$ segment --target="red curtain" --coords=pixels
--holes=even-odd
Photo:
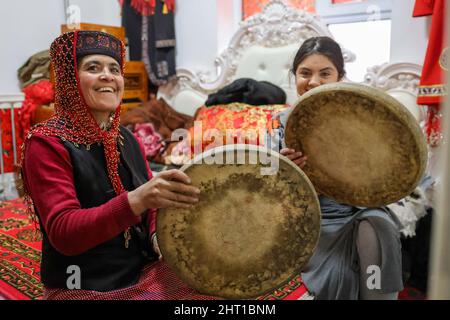
[[[417,100],[418,104],[428,105],[428,114],[425,128],[429,144],[432,146],[438,145],[441,139],[441,104],[446,94],[445,77],[445,71],[449,69],[449,63],[450,49],[444,40],[445,2],[448,0],[416,0],[413,12],[413,17],[432,15],[431,25],[428,45],[424,62],[420,81],[418,98]]]

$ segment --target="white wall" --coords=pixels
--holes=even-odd
[[[49,48],[50,44],[60,33],[60,25],[66,23],[65,1],[70,5],[76,5],[80,7],[81,22],[118,26],[121,26],[121,18],[120,7],[117,0],[16,0],[12,1],[0,1],[0,41],[5,45],[0,52],[0,94],[20,92],[17,76],[17,69],[32,55],[38,52]],[[214,60],[227,45],[233,33],[237,30],[241,15],[241,0],[177,0],[176,5],[175,23],[177,42],[177,51],[176,55],[177,67],[201,70],[210,70],[213,76],[215,72]]]
[[[422,65],[424,60],[426,50],[428,42],[429,26],[431,20],[430,16],[424,17],[412,17],[412,14],[415,1],[413,0],[393,0],[391,18],[392,22],[391,37],[391,49],[390,62],[410,62]]]
[[[198,68],[200,69],[206,65],[213,65],[217,50],[217,31],[216,14],[217,10],[216,1],[206,0],[200,0],[180,1],[176,2],[175,26],[177,46],[176,49],[176,59],[177,67],[193,69]]]
[[[234,33],[238,30],[240,22],[242,18],[242,0],[217,0],[217,20],[218,32],[217,45],[218,53],[220,53],[226,49]]]
[[[66,23],[66,14],[63,0],[16,0],[14,1],[2,1],[0,5],[0,40],[3,45],[0,51],[0,94],[20,92],[17,71],[27,60],[30,56],[40,51],[48,49],[51,43],[60,33],[60,25]],[[72,0],[67,3],[79,6],[82,22],[121,26],[120,7],[117,0]]]
[[[75,5],[79,7],[81,11],[81,22],[99,24],[111,26],[121,26],[121,12],[120,5],[118,0],[69,0],[68,3],[70,5]]]
[[[52,41],[60,32],[60,25],[64,23],[64,8],[63,1],[47,0],[18,0],[14,1],[2,1],[0,5],[0,40],[2,44],[0,52],[0,94],[20,92],[17,75],[18,68],[32,55],[40,51],[48,49]]]
[[[176,5],[175,24],[177,43],[176,63],[178,68],[186,68],[190,70],[195,70],[210,71],[213,76],[215,73],[214,60],[227,46],[234,32],[238,29],[242,14],[241,11],[241,0],[191,0],[187,1],[177,0]]]

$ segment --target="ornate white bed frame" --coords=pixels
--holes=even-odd
[[[164,98],[168,103],[178,111],[188,114],[193,114],[198,107],[206,100],[207,95],[218,90],[236,79],[246,77],[261,81],[265,80],[281,87],[287,92],[288,102],[293,103],[297,98],[295,91],[295,84],[289,72],[296,51],[302,42],[309,37],[323,35],[332,37],[327,27],[317,16],[287,7],[282,1],[274,0],[265,7],[262,13],[257,14],[242,22],[239,28],[232,38],[227,48],[215,61],[217,74],[215,78],[208,77],[206,72],[183,69],[177,69],[178,80],[158,89],[159,96]],[[350,51],[344,51],[346,61],[352,61],[355,57]]]
[[[421,125],[426,118],[426,109],[417,105],[416,100],[422,67],[413,63],[403,62],[401,63],[386,63],[382,65],[368,68],[365,76],[364,83],[382,90],[386,92],[401,102],[414,116]]]
[[[158,97],[162,97],[177,111],[191,115],[203,104],[209,94],[215,92],[236,79],[246,77],[261,81],[265,80],[277,85],[284,89],[287,95],[287,103],[294,103],[297,98],[295,87],[295,82],[289,71],[296,51],[303,41],[312,36],[328,36],[333,37],[327,27],[318,16],[286,6],[281,0],[273,0],[264,9],[262,13],[257,14],[242,22],[239,28],[232,38],[227,48],[215,61],[217,74],[209,77],[208,72],[183,69],[177,69],[177,79],[159,88]],[[415,101],[421,68],[419,65],[404,62],[370,67],[363,83],[388,92],[403,103],[413,114],[420,123],[425,117],[424,109],[418,107]],[[344,59],[346,63],[356,60],[355,55],[343,47]]]

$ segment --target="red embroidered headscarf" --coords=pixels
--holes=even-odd
[[[82,143],[88,147],[94,143],[101,143],[104,147],[108,176],[117,195],[125,190],[118,175],[119,153],[117,145],[119,137],[120,104],[112,116],[112,122],[108,130],[102,130],[92,115],[81,90],[78,73],[78,60],[87,55],[94,54],[102,54],[110,56],[117,60],[121,67],[123,73],[125,49],[122,41],[106,33],[94,31],[75,31],[66,33],[55,39],[50,48],[50,54],[56,77],[55,92],[55,115],[46,121],[33,127],[26,138],[30,138],[34,133],[38,133],[50,136],[56,136],[77,146]]]

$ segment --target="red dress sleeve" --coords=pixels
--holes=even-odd
[[[127,192],[122,193],[101,206],[86,209],[82,209],[76,194],[74,183],[73,172],[69,154],[61,142],[59,138],[35,134],[26,143],[24,159],[24,183],[33,201],[50,242],[55,249],[66,255],[75,255],[80,254],[116,236],[131,226],[140,222],[141,218],[134,215],[129,204]]]

